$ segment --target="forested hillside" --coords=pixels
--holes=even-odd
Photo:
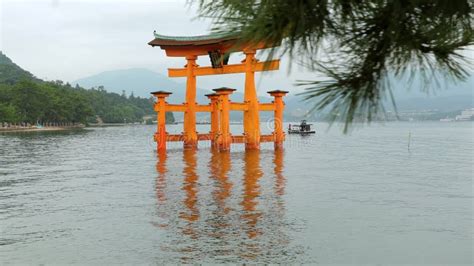
[[[0,51],[0,84],[9,84],[11,85],[16,83],[24,79],[29,80],[33,80],[38,81],[32,74],[27,71],[23,70],[22,68],[17,65],[9,58]]]
[[[48,82],[35,78],[32,74],[22,69],[0,52],[0,122],[15,123],[44,123],[53,122],[60,123],[64,122],[73,123],[95,123],[98,118],[107,123],[125,123],[142,121],[144,115],[153,115],[153,98],[143,98],[108,92],[101,86],[90,90],[64,83],[60,81]],[[167,113],[167,122],[174,122],[172,113]]]

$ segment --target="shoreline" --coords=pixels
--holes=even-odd
[[[82,126],[67,126],[63,127],[49,127],[37,128],[33,127],[23,128],[0,128],[0,133],[6,132],[4,133],[15,132],[36,132],[55,131],[61,131],[79,129],[83,129],[86,127]]]

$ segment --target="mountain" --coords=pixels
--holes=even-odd
[[[404,99],[397,101],[397,110],[401,111],[418,110],[436,110],[440,112],[448,112],[461,110],[474,107],[473,94],[470,95],[457,95],[441,96],[428,98],[424,97],[414,98],[410,98]],[[391,107],[388,104],[387,107]]]
[[[150,97],[150,92],[159,90],[163,90],[173,92],[169,99],[170,102],[179,103],[183,102],[185,91],[185,85],[177,82],[163,75],[144,68],[131,68],[133,69],[128,69],[109,71],[104,72],[94,75],[76,80],[71,84],[78,84],[82,87],[89,88],[103,86],[109,91],[115,92],[120,94],[124,91],[128,94],[133,92],[135,96],[146,97]],[[204,103],[208,101],[204,95],[210,93],[208,90],[197,89],[197,98],[198,102]]]
[[[17,65],[4,54],[0,52],[0,123],[25,124],[33,124],[40,123],[44,125],[59,125],[80,123],[94,123],[98,120],[108,123],[138,122],[143,121],[144,117],[156,115],[153,109],[153,101],[149,98],[132,97],[108,92],[103,89],[85,89],[78,86],[73,87],[69,84],[61,81],[45,81],[37,78]],[[173,113],[167,113],[167,122],[173,122]]]
[[[171,91],[173,94],[168,97],[168,102],[173,103],[182,103],[185,98],[185,89],[186,85],[183,83],[179,83],[159,73],[143,68],[127,69],[108,71],[76,80],[71,84],[77,84],[82,87],[89,88],[95,88],[102,86],[109,91],[121,94],[124,90],[128,94],[132,93],[136,96],[145,97],[150,97],[150,92],[160,90]],[[196,97],[197,103],[206,104],[210,101],[205,95],[211,93],[211,91],[197,88]],[[243,101],[243,94],[239,92],[234,92],[230,98],[234,101]],[[231,112],[231,118],[235,120],[239,120],[241,115],[236,112]],[[270,102],[272,98],[266,97],[258,97],[263,102]],[[204,119],[208,114],[198,112],[197,117]],[[182,114],[176,113],[177,119],[182,119]]]
[[[412,111],[435,110],[443,112],[457,111],[474,107],[474,75],[469,76],[465,81],[459,82],[451,82],[447,79],[441,78],[437,80],[425,80],[419,75],[415,75],[412,81],[409,82],[407,78],[397,79],[391,77],[391,89],[396,105],[398,111]],[[303,115],[312,105],[311,101],[303,101],[301,96],[289,97],[285,100],[287,107],[292,115],[296,117]],[[384,105],[388,111],[393,111],[391,100],[386,100]]]
[[[407,79],[397,80],[392,78],[392,89],[397,105],[399,111],[408,110],[416,110],[435,109],[445,111],[452,111],[459,110],[473,106],[473,99],[474,79],[471,75],[466,81],[454,84],[441,79],[438,89],[432,89],[428,95],[420,90],[420,87],[427,83],[417,74],[411,84]],[[183,102],[185,93],[185,84],[177,82],[163,75],[144,68],[135,68],[131,69],[117,70],[104,72],[77,80],[73,84],[77,84],[87,88],[103,86],[108,90],[121,94],[124,89],[129,95],[132,91],[136,96],[149,97],[151,91],[158,90],[165,90],[174,92],[169,99],[169,103],[179,103]],[[301,118],[311,109],[312,105],[311,101],[304,101],[302,96],[292,94],[285,97],[286,107],[285,115],[288,119],[297,120]],[[204,95],[211,92],[206,90],[197,88],[197,101],[200,103],[208,103],[208,99]],[[236,92],[231,97],[233,101],[242,101],[243,97],[242,93]],[[269,102],[273,99],[269,97],[260,97],[260,102]],[[239,119],[239,114],[232,114],[233,119]],[[391,109],[389,103],[386,103],[387,110]],[[269,114],[266,112],[261,114],[266,117]],[[427,86],[434,88],[434,83]],[[197,116],[206,116],[203,113]]]
[[[0,83],[3,84],[14,84],[21,80],[25,79],[34,80],[38,81],[31,73],[25,70],[24,70],[13,62],[13,61],[0,51]]]
[[[440,76],[431,77],[433,76],[424,77],[419,73],[414,75],[411,79],[406,76],[396,79],[392,76],[390,78],[391,86],[394,97],[398,100],[420,98],[432,99],[446,97],[465,95],[473,95],[474,89],[474,78],[472,74],[468,76],[465,81],[457,81],[455,82],[446,77]]]
[[[131,69],[127,69],[107,71],[94,75],[82,78],[72,82],[72,84],[77,84],[82,87],[87,88],[95,88],[102,86],[109,91],[121,94],[124,90],[128,94],[132,93],[136,96],[145,97],[150,97],[150,92],[160,90],[174,92],[169,98],[169,102],[180,103],[184,101],[185,97],[185,83],[180,83],[162,74],[143,68],[133,68]],[[205,95],[213,92],[198,87],[196,93],[198,103],[208,103],[208,99]],[[231,97],[233,101],[243,101],[243,94],[239,92],[234,92]],[[272,99],[269,97],[259,97],[263,101],[268,101]]]
[[[444,77],[428,78],[423,78],[420,74],[416,74],[410,83],[406,77],[399,80],[392,80],[392,91],[399,111],[416,110],[436,110],[443,112],[457,111],[463,109],[474,107],[474,78],[471,74],[465,81],[458,82],[454,82]],[[387,108],[391,110],[391,104],[386,104]]]

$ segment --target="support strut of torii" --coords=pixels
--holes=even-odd
[[[256,44],[242,43],[237,35],[217,34],[203,36],[185,37],[174,37],[155,34],[155,38],[147,44],[154,46],[158,46],[165,51],[167,56],[174,57],[184,57],[187,62],[184,68],[168,68],[168,77],[186,77],[186,98],[184,104],[168,104],[164,99],[172,93],[163,91],[152,92],[157,99],[154,110],[158,112],[158,127],[155,137],[158,150],[166,150],[166,141],[184,141],[184,148],[196,148],[199,140],[211,140],[212,147],[216,147],[220,150],[230,150],[230,143],[245,143],[246,149],[258,149],[261,142],[275,142],[275,148],[281,148],[285,136],[282,125],[284,104],[282,99],[288,91],[273,90],[268,92],[274,97],[273,103],[259,103],[255,85],[255,72],[279,70],[279,60],[273,60],[265,62],[259,62],[255,57],[256,51],[260,49],[269,48],[263,44]],[[244,103],[230,102],[229,96],[235,89],[223,88],[214,89],[215,93],[206,95],[211,102],[207,105],[200,105],[196,103],[196,76],[234,74],[237,73],[245,73]],[[183,134],[175,135],[167,134],[165,126],[165,112],[184,112],[184,129]],[[273,111],[275,115],[275,127],[272,135],[261,135],[260,130],[259,111]],[[232,136],[229,127],[229,111],[243,111],[244,136]],[[211,131],[207,134],[199,134],[196,130],[196,112],[209,112],[211,116]],[[239,64],[228,64],[230,52],[243,52],[246,58]],[[211,66],[201,67],[196,64],[197,57],[206,55],[210,57]]]

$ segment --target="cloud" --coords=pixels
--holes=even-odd
[[[180,58],[168,58],[161,49],[149,47],[146,43],[153,38],[153,30],[166,35],[198,35],[207,33],[210,28],[210,20],[197,19],[196,8],[188,5],[183,1],[79,1],[21,1],[5,0],[2,4],[1,32],[2,36],[1,49],[18,64],[43,79],[70,81],[109,70],[143,67],[165,74],[168,67],[181,67],[186,63]],[[289,78],[285,69],[277,73],[265,75],[258,81],[262,92],[271,89],[289,89],[296,78]],[[228,86],[239,88],[243,87],[243,75],[232,75],[223,77],[207,77],[198,79],[201,87],[213,87],[218,81]],[[207,58],[202,58],[198,62],[203,65],[209,63]],[[236,55],[233,60],[241,61]]]
[[[0,49],[21,66],[42,79],[72,81],[87,76],[110,70],[140,67],[150,69],[165,74],[168,67],[182,67],[185,63],[183,59],[166,57],[163,51],[158,47],[152,48],[146,44],[153,38],[153,30],[166,35],[198,35],[208,33],[210,26],[210,20],[197,19],[196,7],[190,6],[183,0],[178,1],[174,0],[164,1],[155,0],[147,1],[108,1],[46,0],[30,1],[2,0],[0,12]],[[302,91],[293,84],[298,80],[314,79],[315,75],[304,70],[300,67],[294,65],[289,76],[287,70],[289,60],[285,56],[282,60],[280,71],[259,76],[257,80],[261,94],[270,89],[286,89]],[[198,79],[200,87],[211,88],[218,84],[238,88],[243,88],[243,75],[227,75],[219,77],[203,77]],[[208,58],[202,58],[197,62],[202,65],[209,65]],[[233,55],[233,60],[240,61],[237,55]],[[469,52],[472,59],[473,50]]]

